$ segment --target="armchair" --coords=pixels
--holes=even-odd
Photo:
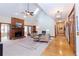
[[[39,41],[39,35],[38,37],[37,33],[32,33],[31,36],[32,37],[34,41]]]
[[[48,42],[50,38],[49,39],[49,35],[44,35],[40,36],[40,41],[44,42]]]

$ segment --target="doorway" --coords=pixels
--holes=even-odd
[[[32,26],[24,26],[24,35],[26,36],[30,36],[32,29],[31,30]]]
[[[9,24],[1,24],[1,42],[3,42],[9,40],[9,36],[10,26]]]

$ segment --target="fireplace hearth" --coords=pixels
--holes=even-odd
[[[21,37],[22,35],[22,31],[17,31],[19,32],[15,32],[15,37]]]

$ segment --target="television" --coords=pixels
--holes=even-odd
[[[16,26],[17,28],[21,28],[22,27],[22,23],[20,23],[16,22]]]
[[[42,34],[45,35],[46,33],[46,31],[42,31]]]

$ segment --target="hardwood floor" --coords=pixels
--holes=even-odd
[[[51,42],[48,46],[44,51],[42,54],[44,56],[74,56],[74,54],[72,50],[69,45],[65,36],[55,36],[57,37],[53,40]]]

